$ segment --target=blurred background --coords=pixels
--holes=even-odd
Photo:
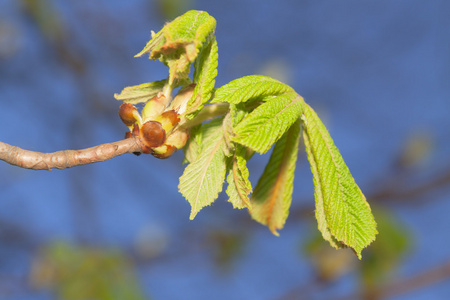
[[[150,38],[150,30],[158,31],[168,21],[190,9],[205,10],[218,20],[216,32],[219,47],[219,71],[216,87],[244,75],[261,74],[272,76],[294,87],[318,113],[325,122],[357,182],[371,203],[380,231],[377,241],[363,252],[363,260],[359,262],[350,250],[334,250],[320,238],[315,220],[312,177],[303,150],[298,159],[292,208],[285,227],[277,238],[266,228],[250,220],[246,211],[233,210],[225,195],[199,213],[194,221],[189,221],[190,206],[177,191],[178,179],[183,172],[182,152],[165,161],[146,155],[125,155],[107,162],[50,172],[25,170],[0,162],[0,299],[24,300],[33,299],[251,299],[276,300],[299,299],[448,299],[450,293],[450,106],[450,2],[445,0],[316,1],[312,0],[263,1],[259,0],[127,0],[0,0],[0,140],[26,149],[44,152],[85,148],[122,139],[126,129],[116,114],[120,103],[112,97],[124,87],[166,78],[167,70],[161,63],[134,57]],[[249,165],[251,182],[255,185],[270,155],[252,158]]]

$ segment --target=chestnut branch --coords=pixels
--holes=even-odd
[[[141,145],[136,137],[133,137],[111,143],[107,143],[81,150],[66,150],[49,153],[44,153],[33,151],[25,150],[15,146],[10,145],[0,141],[0,159],[12,165],[28,169],[40,170],[63,169],[81,165],[104,161],[126,153],[141,152]]]
[[[175,133],[166,139],[164,130],[164,137],[162,142],[168,142],[170,144],[154,148],[151,146],[158,146],[161,142],[156,145],[149,144],[149,139],[151,143],[158,135],[154,128],[146,131],[146,126],[141,130],[134,126],[134,130],[128,133],[125,139],[111,143],[107,143],[85,149],[77,150],[64,150],[51,153],[45,153],[27,150],[14,146],[8,144],[0,141],[0,159],[12,165],[28,169],[40,170],[63,169],[70,168],[76,166],[94,163],[108,160],[126,153],[152,153],[155,157],[162,158],[168,157],[183,146],[188,136],[188,129],[212,118],[224,115],[229,109],[228,104],[220,104],[206,105],[194,119],[188,121]],[[158,151],[165,151],[159,154]]]

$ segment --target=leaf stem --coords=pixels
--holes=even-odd
[[[227,103],[216,103],[209,105],[205,105],[195,117],[191,120],[185,121],[187,122],[182,125],[184,128],[190,128],[200,124],[207,120],[220,116],[225,115],[229,110],[229,104]]]
[[[175,87],[175,81],[170,82],[169,78],[168,78],[162,90],[162,93],[165,97],[165,103],[166,107],[169,105],[172,100],[172,92]]]

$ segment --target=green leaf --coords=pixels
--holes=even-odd
[[[188,118],[192,119],[195,115],[211,97],[215,82],[215,77],[217,76],[218,56],[218,51],[217,42],[214,38],[207,46],[202,49],[194,64],[195,70],[193,78],[193,81],[196,85],[193,95],[187,105]]]
[[[293,183],[297,157],[300,132],[300,122],[298,119],[276,144],[272,153],[269,161],[251,197],[251,208],[250,213],[253,219],[265,225],[267,225],[273,234],[278,235],[277,230],[283,228],[285,222],[287,218],[292,199]]]
[[[205,124],[203,133],[202,148],[195,161],[188,165],[180,179],[179,190],[191,205],[191,210],[190,219],[192,220],[195,216],[204,206],[208,206],[217,198],[219,193],[221,192],[226,173],[227,158],[224,152],[225,144],[223,136],[223,129],[222,124],[223,118],[213,120],[209,123]]]
[[[236,145],[236,151],[232,159],[229,173],[227,177],[227,181],[228,185],[226,192],[229,197],[228,201],[232,203],[233,207],[238,209],[247,208],[251,207],[250,201],[248,196],[252,191],[251,183],[248,178],[250,174],[246,165],[247,161],[246,157],[246,148],[240,145]]]
[[[195,161],[201,150],[203,131],[201,130],[202,128],[202,124],[200,124],[190,129],[190,137],[187,142],[184,148],[183,149],[185,156],[183,163],[190,163],[194,161]]]
[[[361,251],[373,241],[377,233],[375,221],[365,197],[354,180],[343,159],[325,127],[312,108],[305,104],[303,119],[304,133],[303,135],[307,152],[308,159],[310,163],[315,187],[316,216],[318,223],[318,227],[324,238],[335,248],[346,246],[353,248],[357,255],[361,260]]]
[[[152,33],[152,38],[147,44],[141,52],[136,55],[137,57],[149,52],[150,59],[159,59],[169,66],[169,83],[171,84],[177,78],[183,78],[188,76],[190,64],[196,59],[198,54],[203,47],[208,44],[213,37],[216,24],[216,20],[207,13],[202,11],[196,11],[192,10],[177,18],[171,22],[166,24],[161,31],[156,34]]]
[[[294,92],[290,92],[273,98],[257,107],[249,114],[235,127],[233,141],[248,147],[260,153],[266,153],[271,147],[288,129],[302,114],[303,98]]]
[[[166,83],[166,80],[160,80],[162,81],[157,81],[124,88],[120,94],[114,94],[115,99],[128,103],[135,104],[139,103],[146,102],[158,94],[163,88]]]
[[[150,53],[150,59],[156,59],[163,55],[169,54],[180,49],[186,51],[186,45],[194,44],[195,47],[198,51],[202,46],[214,33],[216,25],[215,19],[206,12],[192,10],[187,12],[183,15],[168,23],[156,34],[152,33],[152,39],[147,44],[142,51],[137,54],[136,57],[141,56],[146,53]],[[192,61],[196,58],[194,57]]]
[[[232,81],[216,90],[213,100],[210,102],[224,102],[238,104],[247,101],[251,99],[273,95],[277,95],[294,90],[291,87],[270,77],[259,75],[252,75],[250,76],[246,76]]]

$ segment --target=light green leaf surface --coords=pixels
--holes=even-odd
[[[315,187],[316,215],[319,229],[325,239],[329,241],[332,246],[339,248],[343,245],[353,248],[359,258],[361,258],[361,251],[373,241],[377,233],[375,221],[365,197],[355,182],[348,168],[325,127],[312,108],[305,104],[303,120],[304,132],[304,138],[308,159],[310,163]]]
[[[163,88],[167,80],[160,80],[162,81],[157,81],[124,88],[120,94],[114,94],[115,99],[128,103],[135,104],[139,103],[146,102],[158,94]]]
[[[150,59],[159,59],[169,66],[169,83],[171,84],[176,78],[185,78],[189,72],[190,64],[196,59],[198,54],[203,47],[208,44],[213,37],[216,24],[216,20],[207,13],[202,11],[196,11],[192,10],[177,18],[164,26],[162,30],[155,34],[152,33],[152,38],[147,44],[141,52],[136,55],[137,57],[149,52]]]
[[[223,118],[213,120],[209,123],[205,124],[203,135],[202,148],[195,161],[188,165],[180,178],[179,190],[191,205],[191,210],[190,219],[192,220],[199,211],[204,207],[209,205],[215,201],[222,189],[222,186],[225,179],[227,160],[224,152],[225,142],[223,136],[223,129],[222,124]]]
[[[229,197],[229,202],[231,202],[234,208],[242,209],[243,208],[250,208],[251,206],[249,197],[248,197],[252,190],[251,184],[248,178],[250,174],[246,165],[247,161],[245,157],[246,153],[246,148],[240,145],[236,145],[236,151],[232,159],[232,160],[228,176],[227,177],[228,186],[226,192]]]
[[[168,23],[157,33],[152,35],[152,39],[147,44],[142,51],[137,54],[136,57],[141,56],[146,53],[150,53],[150,59],[156,59],[165,54],[170,54],[178,50],[186,50],[185,46],[193,44],[195,49],[199,50],[205,42],[207,43],[209,38],[213,37],[216,24],[215,19],[206,12],[191,10],[180,16]],[[194,56],[191,61],[195,60]]]
[[[195,161],[201,150],[203,132],[202,129],[202,124],[200,124],[190,129],[190,136],[185,146],[183,149],[185,157],[182,163],[190,163],[194,161]]]
[[[192,119],[195,115],[211,97],[215,82],[215,77],[217,76],[218,56],[217,40],[212,39],[210,43],[205,47],[202,50],[195,61],[194,65],[195,71],[194,70],[193,80],[196,85],[193,95],[187,105],[188,118]]]
[[[224,102],[236,104],[248,101],[248,100],[261,97],[277,95],[294,90],[291,87],[270,77],[259,75],[250,75],[232,81],[216,90],[212,103],[217,102]]]
[[[288,129],[302,114],[303,98],[294,92],[290,92],[273,98],[257,107],[249,114],[235,127],[233,141],[248,147],[259,153],[266,153],[271,147]]]
[[[283,228],[289,213],[289,209],[292,201],[293,184],[298,150],[298,146],[300,134],[300,122],[298,119],[276,144],[272,153],[269,161],[251,197],[251,208],[250,213],[253,219],[269,227],[273,234],[278,235],[277,230]]]

